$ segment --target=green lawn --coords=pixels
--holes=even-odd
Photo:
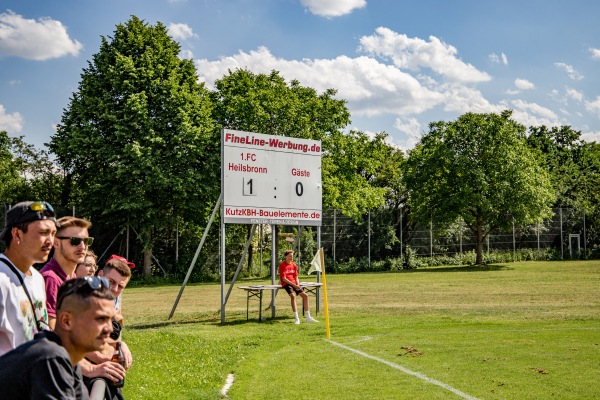
[[[213,284],[190,285],[186,288],[172,320],[167,320],[180,286],[129,288],[124,293],[125,338],[134,354],[134,364],[127,377],[124,393],[127,399],[219,399],[228,374],[234,374],[235,380],[228,393],[231,399],[547,399],[600,399],[600,388],[596,383],[600,370],[600,261],[569,262],[534,262],[478,267],[433,268],[383,274],[327,275],[331,339],[326,341],[323,311],[318,316],[319,324],[294,325],[287,295],[281,291],[277,298],[277,319],[257,323],[257,302],[251,302],[251,321],[246,321],[246,297],[243,291],[234,288],[227,306],[226,323],[220,324],[220,286]]]

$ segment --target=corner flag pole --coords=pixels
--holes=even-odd
[[[320,253],[320,259],[322,270],[323,285],[324,295],[325,317],[326,329],[326,338],[330,340],[330,326],[329,322],[328,301],[327,293],[326,278],[323,247],[319,251]]]

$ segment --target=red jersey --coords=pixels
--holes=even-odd
[[[282,278],[284,277],[288,280],[298,285],[298,269],[297,265],[293,262],[288,264],[285,260],[279,266],[280,284],[283,286],[287,284]]]

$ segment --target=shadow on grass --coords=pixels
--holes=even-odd
[[[278,317],[272,318],[270,317],[266,318],[263,313],[262,321],[259,321],[257,316],[253,317],[251,316],[247,321],[245,316],[235,314],[233,315],[228,315],[230,320],[222,323],[219,315],[206,316],[195,318],[191,318],[183,320],[171,320],[146,324],[127,325],[127,329],[136,330],[141,330],[180,325],[198,324],[200,323],[224,327],[227,326],[234,326],[246,324],[271,324],[280,320],[285,320],[290,318],[288,317]]]
[[[410,273],[431,272],[479,272],[498,271],[502,271],[513,270],[515,269],[506,265],[496,264],[489,264],[491,265],[471,266],[456,266],[430,267],[408,270],[403,270],[402,272]]]

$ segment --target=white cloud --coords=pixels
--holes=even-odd
[[[424,126],[419,115],[438,107],[450,115],[460,115],[466,112],[485,113],[499,113],[506,109],[512,109],[514,119],[526,126],[552,126],[561,125],[561,120],[553,111],[537,104],[515,99],[491,103],[475,85],[490,78],[487,74],[456,58],[456,50],[433,37],[428,41],[396,34],[384,28],[379,28],[375,35],[361,38],[361,50],[378,56],[363,56],[351,57],[342,55],[329,59],[315,59],[289,60],[276,57],[265,46],[249,52],[241,52],[212,61],[201,59],[195,61],[200,80],[210,89],[214,89],[214,81],[226,75],[228,70],[247,69],[257,74],[267,74],[276,69],[288,82],[294,79],[320,92],[330,88],[336,89],[338,98],[345,99],[352,116],[371,118],[380,115],[392,115],[395,119],[393,138],[400,148],[407,149],[414,147],[420,138]],[[514,84],[523,90],[536,87],[526,79],[517,79]],[[571,96],[577,96],[576,92],[571,92]],[[367,131],[356,126],[358,130]]]
[[[482,94],[479,90],[467,86],[459,85],[444,85],[441,89],[444,95],[444,111],[460,114],[468,112],[481,113],[501,112],[504,108],[500,106],[490,103]]]
[[[586,110],[587,110],[592,113],[597,117],[600,118],[600,96],[599,96],[593,101],[586,101],[585,104]]]
[[[570,79],[575,80],[580,80],[584,78],[584,76],[578,73],[573,67],[573,66],[563,63],[559,62],[555,62],[554,65],[558,68],[563,69],[568,75]]]
[[[600,143],[600,131],[596,131],[598,132],[582,132],[581,137],[581,139],[587,142],[593,142]]]
[[[13,132],[21,132],[23,123],[23,118],[21,114],[17,112],[8,115],[3,105],[0,104],[0,131]]]
[[[361,37],[359,50],[368,54],[391,60],[399,68],[417,72],[423,68],[428,68],[450,81],[466,83],[471,82],[481,82],[488,81],[492,78],[486,73],[481,71],[472,65],[465,63],[457,57],[457,49],[443,42],[434,36],[429,36],[429,42],[419,38],[410,38],[406,35],[397,33],[387,28],[379,27],[374,35]]]
[[[187,49],[185,50],[181,50],[179,56],[180,59],[193,59],[194,57],[193,53],[191,50],[187,50]]]
[[[521,92],[520,90],[512,89],[507,89],[505,93],[509,95],[515,95],[520,93]]]
[[[333,59],[298,60],[286,60],[274,57],[267,48],[263,47],[249,53],[241,52],[232,56],[224,57],[217,61],[195,60],[200,80],[206,82],[207,87],[212,88],[215,80],[222,78],[228,69],[246,68],[255,73],[269,73],[276,69],[287,80],[297,79],[303,85],[311,87],[322,92],[329,88],[338,89],[338,96],[348,101],[352,114],[371,116],[389,113],[396,114],[421,113],[444,100],[444,96],[423,86],[417,79],[393,66],[383,64],[374,59],[366,57],[351,58],[346,56],[339,56]]]
[[[169,32],[171,37],[178,40],[185,40],[193,37],[197,37],[197,36],[189,25],[182,23],[170,23],[167,28]]]
[[[567,87],[566,89],[567,97],[579,102],[583,101],[584,97],[584,96],[583,92],[579,91],[578,91],[575,89]]]
[[[592,59],[596,60],[600,60],[600,49],[593,48],[589,48],[589,50],[592,55]]]
[[[508,65],[508,60],[506,55],[504,54],[506,53],[501,53],[501,56],[499,56],[495,53],[493,53],[488,56],[488,57],[490,61],[494,63],[498,63],[502,62],[502,64],[507,65]]]
[[[421,138],[423,133],[423,129],[422,125],[418,122],[416,118],[398,118],[395,120],[394,127],[405,134],[407,138],[403,143],[399,143],[398,146],[404,150],[412,149],[418,143]]]
[[[301,4],[306,7],[313,14],[328,18],[341,16],[349,14],[356,9],[365,8],[367,3],[366,0],[301,0]]]
[[[70,39],[65,26],[59,21],[54,20],[48,17],[41,18],[36,21],[32,19],[26,19],[10,10],[0,14],[0,56],[14,56],[32,60],[40,61],[70,55],[77,56],[83,47],[79,41]]]
[[[536,103],[531,103],[520,100],[513,100],[508,103],[502,102],[505,106],[504,108],[509,108],[513,110],[512,118],[527,127],[532,126],[539,126],[543,125],[550,126],[560,126],[562,123],[558,116],[551,110]]]
[[[529,81],[525,79],[516,79],[515,82],[514,81],[516,87],[520,90],[529,90],[535,88],[535,85]]]

